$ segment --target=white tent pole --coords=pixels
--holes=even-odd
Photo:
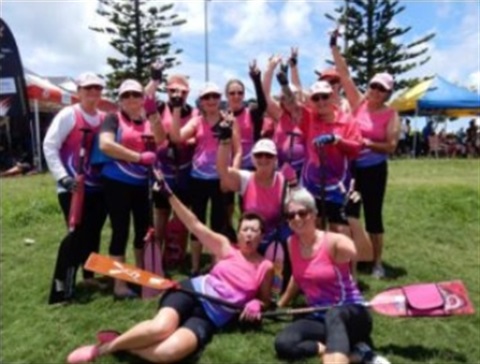
[[[36,152],[37,156],[38,170],[41,171],[43,170],[42,161],[41,147],[40,134],[40,126],[39,113],[39,109],[38,100],[34,99],[34,116],[35,120]]]

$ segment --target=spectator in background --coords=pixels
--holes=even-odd
[[[469,123],[469,127],[467,128],[466,135],[466,140],[467,156],[475,157],[479,155],[479,148],[480,146],[478,140],[478,128],[476,124],[475,123],[475,119],[471,119]]]
[[[422,135],[423,155],[428,156],[430,151],[429,150],[429,137],[435,134],[433,120],[429,120],[425,126],[422,131]]]

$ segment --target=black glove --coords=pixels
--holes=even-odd
[[[163,64],[159,62],[156,62],[150,66],[150,78],[154,81],[161,82],[163,77],[163,72],[164,66]]]
[[[288,61],[289,66],[290,64],[290,67],[295,67],[297,65],[298,61],[298,59],[296,55],[292,55],[292,57],[291,55]]]
[[[160,196],[164,197],[163,198],[168,200],[173,194],[167,182],[163,179],[159,180],[157,179],[155,184],[154,186],[154,190],[158,192]]]
[[[329,43],[330,47],[335,47],[337,46],[338,30],[334,30],[331,34]]]
[[[288,77],[288,73],[287,75],[288,69],[288,65],[281,64],[279,72],[276,75],[276,77],[278,81],[281,86],[286,86],[289,84]]]
[[[170,100],[170,105],[171,103],[172,108],[181,108],[183,105],[183,98],[181,96],[175,95],[173,96],[172,96]]]
[[[70,176],[66,176],[62,178],[58,181],[59,185],[68,191],[71,192],[75,191],[77,184],[75,180],[75,179]]]
[[[232,135],[232,125],[228,122],[223,120],[213,126],[211,130],[215,137],[220,140],[226,140],[231,139]]]

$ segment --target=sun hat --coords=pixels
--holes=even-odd
[[[141,84],[137,81],[132,79],[128,79],[124,81],[123,81],[120,87],[119,88],[119,95],[121,95],[124,93],[129,91],[138,92],[143,94],[143,88]]]
[[[75,81],[78,87],[97,86],[105,87],[105,81],[93,72],[85,72],[81,74],[80,74]]]
[[[208,82],[210,83],[206,83],[204,87],[200,90],[199,96],[201,99],[204,95],[211,94],[217,94],[221,96],[221,92],[219,87],[214,83]]]
[[[277,156],[277,149],[274,142],[270,139],[264,138],[257,141],[252,149],[252,154],[254,155],[258,153],[266,153]]]

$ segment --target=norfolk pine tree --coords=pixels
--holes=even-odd
[[[427,43],[434,37],[435,33],[428,34],[406,45],[402,44],[399,38],[411,30],[410,26],[403,28],[395,27],[391,24],[396,15],[404,11],[406,6],[399,6],[399,0],[344,0],[344,5],[334,10],[339,15],[335,17],[329,14],[324,14],[327,18],[336,22],[344,27],[345,47],[343,53],[347,63],[352,71],[352,76],[356,84],[360,89],[365,90],[370,79],[376,72],[390,72],[396,79],[395,90],[418,84],[419,78],[399,79],[400,75],[407,72],[428,62],[430,58],[427,54],[429,49]]]
[[[97,13],[109,21],[109,25],[105,27],[89,27],[93,30],[111,35],[110,45],[116,49],[122,57],[115,58],[111,57],[107,58],[107,63],[112,67],[113,71],[107,75],[107,88],[114,94],[122,81],[128,78],[133,78],[145,85],[149,79],[149,68],[152,63],[161,58],[168,69],[181,63],[175,57],[183,51],[179,49],[172,50],[172,44],[167,40],[171,35],[169,29],[184,24],[186,20],[179,19],[177,14],[170,14],[174,4],[168,4],[157,7],[149,4],[151,0],[98,0],[99,4]]]

